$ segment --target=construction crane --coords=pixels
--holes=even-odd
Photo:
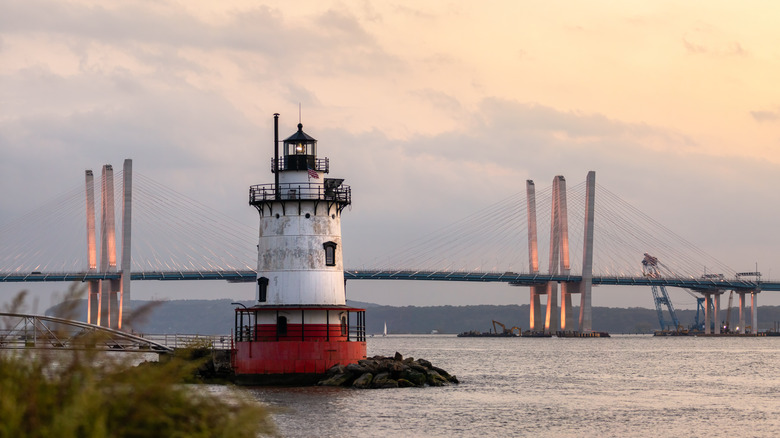
[[[683,289],[691,296],[696,299],[697,303],[697,308],[694,323],[690,328],[695,331],[704,332],[704,322],[701,320],[700,315],[704,315],[705,311],[704,306],[705,298],[696,295],[688,289]]]
[[[652,292],[661,330],[667,330],[667,324],[664,318],[663,305],[667,307],[675,331],[680,330],[681,327],[672,303],[664,285],[651,285]],[[659,270],[659,266],[669,270],[668,268],[659,262],[657,258],[652,256],[645,252],[642,262],[643,276],[651,278],[660,278],[661,274]]]
[[[519,327],[515,326],[510,329],[507,329],[505,325],[502,323],[492,319],[494,333],[497,334],[511,335],[515,335],[514,329],[518,329],[516,335],[518,336],[520,335],[522,330]],[[499,332],[496,326],[498,325],[502,328],[502,332]]]

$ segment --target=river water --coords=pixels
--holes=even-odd
[[[459,377],[461,384],[443,387],[367,390],[332,388],[248,388],[249,393],[262,403],[279,409],[273,416],[282,435],[288,437],[373,436],[425,437],[522,436],[545,437],[625,437],[772,436],[780,433],[780,338],[658,338],[628,335],[602,339],[516,338],[458,338],[453,335],[394,335],[368,339],[368,355],[393,355],[397,350],[406,357],[423,358]]]

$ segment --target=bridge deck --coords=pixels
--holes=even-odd
[[[504,282],[516,286],[526,286],[542,284],[552,281],[559,282],[576,283],[582,281],[582,276],[555,274],[535,274],[503,272],[427,271],[397,270],[344,270],[345,279],[360,280],[417,280],[440,281],[491,282]],[[617,276],[593,276],[593,285],[646,286],[664,286],[685,288],[699,290],[711,290],[780,291],[780,282],[758,282],[741,279],[675,278],[670,277],[660,278]],[[135,272],[131,274],[131,280],[157,280],[162,281],[185,280],[223,280],[231,282],[255,282],[256,272],[252,270],[244,271],[179,271]],[[0,282],[63,282],[120,279],[121,273],[0,273]]]

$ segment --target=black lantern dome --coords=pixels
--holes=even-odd
[[[298,123],[298,131],[283,141],[284,146],[283,150],[284,158],[284,163],[283,170],[305,170],[317,168],[316,157],[316,150],[317,140],[302,131],[303,124]]]

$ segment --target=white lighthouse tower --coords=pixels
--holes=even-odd
[[[255,206],[260,214],[260,223],[258,253],[258,303],[262,305],[346,305],[345,297],[341,237],[341,212],[351,201],[350,187],[342,185],[343,179],[323,178],[329,171],[329,159],[316,156],[317,141],[302,130],[302,124],[298,124],[298,131],[283,141],[283,156],[272,169],[278,176],[278,187],[273,189],[273,197],[269,196],[268,186],[252,186],[250,203]]]
[[[252,308],[236,308],[235,349],[235,371],[238,382],[261,383],[304,383],[321,375],[334,365],[354,363],[366,357],[365,334],[365,310],[346,307],[341,238],[341,213],[351,202],[351,189],[339,179],[325,177],[329,172],[329,159],[317,157],[317,141],[305,133],[300,122],[296,132],[282,142],[282,154],[279,153],[278,128],[278,114],[274,114],[274,157],[270,163],[275,183],[250,186],[250,203],[260,215],[256,296],[257,302]]]

